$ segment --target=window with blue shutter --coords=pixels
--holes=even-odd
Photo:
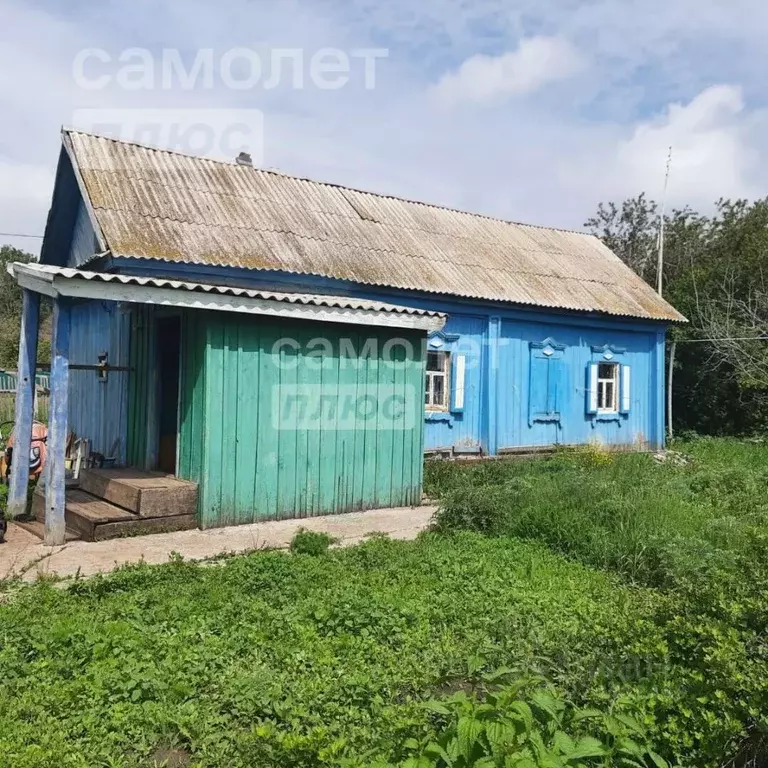
[[[619,420],[620,415],[628,415],[631,408],[631,370],[629,365],[616,360],[617,356],[621,359],[627,350],[607,345],[592,347],[593,359],[587,366],[586,387],[586,414],[599,420]]]
[[[564,354],[565,346],[558,344],[552,339],[547,339],[542,342],[531,342],[530,347],[529,407],[529,425],[539,422],[559,422],[567,393]]]
[[[462,351],[459,335],[437,331],[428,337],[425,388],[425,419],[432,421],[446,421],[450,423],[454,416],[462,414],[465,407],[468,361],[466,353]]]

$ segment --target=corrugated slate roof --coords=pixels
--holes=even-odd
[[[344,309],[354,309],[439,318],[446,317],[445,313],[435,311],[419,309],[383,302],[331,295],[281,292],[242,288],[228,285],[173,280],[164,278],[98,272],[33,263],[27,264],[13,265],[18,269],[31,273],[80,280],[174,289],[227,296],[251,298],[305,305]]]
[[[107,248],[118,257],[271,270],[352,281],[360,284],[527,305],[595,312],[657,320],[680,321],[685,319],[592,235],[516,223],[289,176],[280,173],[162,150],[74,131],[65,131],[63,139],[81,179]]]
[[[25,276],[42,280],[56,291],[64,291],[63,295],[79,295],[65,292],[60,286],[59,280],[110,284],[114,286],[133,286],[172,290],[181,293],[206,294],[229,299],[251,299],[273,303],[333,309],[356,312],[406,316],[409,322],[401,321],[403,327],[421,327],[436,330],[442,327],[447,316],[440,312],[413,308],[384,302],[321,294],[291,293],[242,288],[226,285],[174,280],[163,278],[89,271],[36,263],[11,263],[6,270],[17,280]],[[173,301],[165,300],[164,304],[174,306]],[[119,294],[115,294],[117,300],[122,300]]]

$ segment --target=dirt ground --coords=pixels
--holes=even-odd
[[[371,533],[380,532],[398,539],[412,539],[427,526],[435,507],[423,506],[415,508],[396,508],[295,520],[276,521],[206,530],[194,530],[96,542],[73,541],[58,547],[47,547],[37,537],[13,524],[9,525],[5,543],[0,545],[0,580],[16,576],[32,581],[45,574],[62,577],[87,576],[112,570],[119,565],[143,560],[153,564],[167,562],[173,552],[191,560],[206,559],[220,554],[255,550],[261,548],[286,548],[299,528],[326,532],[339,539],[342,546],[358,543]]]

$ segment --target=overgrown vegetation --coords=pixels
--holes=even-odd
[[[443,702],[434,700],[424,703],[425,708],[445,718],[446,724],[436,741],[420,742],[412,737],[405,745],[415,752],[404,764],[404,768],[468,768],[472,767],[529,768],[533,766],[552,768],[607,766],[615,768],[637,768],[642,765],[664,768],[668,765],[648,741],[646,731],[637,720],[618,711],[604,712],[593,709],[580,710],[560,698],[556,692],[539,686],[527,691],[538,681],[522,681],[494,690],[487,691],[481,700],[459,692]]]
[[[26,263],[34,260],[32,254],[4,244],[0,249],[0,321],[0,370],[16,370],[18,359],[20,324],[22,301],[21,291],[15,281],[7,272],[6,266],[13,261]],[[38,362],[50,361],[50,311],[48,301],[44,300],[41,304],[41,330],[38,345]]]
[[[766,758],[768,725],[768,565],[765,526],[765,445],[704,440],[682,447],[690,462],[656,464],[652,457],[583,451],[534,462],[438,463],[427,466],[428,491],[442,498],[437,531],[409,543],[376,538],[358,547],[326,550],[318,557],[262,552],[201,566],[176,558],[166,566],[135,566],[65,587],[42,584],[12,591],[0,609],[0,727],[0,756],[14,768],[104,766],[312,766],[571,766],[756,765]]]
[[[768,416],[768,198],[751,203],[744,200],[719,200],[712,215],[703,215],[688,208],[674,210],[665,217],[664,296],[692,322],[688,325],[671,329],[671,337],[685,342],[677,345],[673,395],[675,428],[714,435],[746,435],[763,432]],[[656,286],[658,239],[660,213],[657,204],[642,194],[618,204],[601,204],[595,216],[584,225],[607,244],[615,253],[651,285]]]
[[[315,556],[323,555],[336,540],[327,533],[311,531],[303,528],[300,528],[291,541],[289,550],[295,554],[305,554]]]
[[[711,702],[718,701],[721,715],[741,724],[743,741],[752,748],[757,740],[764,760],[768,755],[764,740],[767,707],[768,649],[764,640],[768,621],[768,447],[762,443],[704,439],[682,445],[691,455],[690,461],[657,463],[648,455],[607,453],[594,449],[565,453],[545,462],[496,462],[460,467],[437,463],[427,465],[427,492],[441,496],[434,527],[443,532],[468,529],[495,535],[542,541],[555,550],[584,563],[617,573],[628,583],[657,588],[675,601],[673,611],[657,618],[668,632],[664,640],[691,664],[691,685],[702,694],[693,700],[689,715],[699,723],[683,738],[691,738],[693,762],[717,759],[714,753],[694,747],[697,735],[706,734],[717,716]]]
[[[408,738],[436,740],[445,721],[422,707],[421,702],[481,686],[484,673],[510,666],[521,674],[538,669],[580,702],[602,705],[639,680],[643,670],[659,668],[673,695],[684,696],[685,673],[678,665],[666,671],[667,649],[655,617],[666,610],[667,597],[621,585],[612,577],[565,561],[540,545],[462,534],[448,539],[432,534],[415,543],[390,542],[380,537],[359,547],[329,551],[324,557],[291,557],[275,551],[234,558],[206,568],[179,560],[162,567],[137,566],[62,589],[43,584],[22,592],[0,610],[0,719],[13,727],[0,728],[0,755],[15,768],[35,766],[151,765],[157,750],[178,749],[200,766],[335,766],[343,757],[355,765],[408,759]],[[626,713],[652,722],[656,716],[628,702]]]
[[[684,444],[684,450],[692,453],[692,461],[680,467],[673,460],[659,466],[649,455],[612,453],[593,448],[564,452],[550,460],[486,462],[464,467],[439,462],[427,463],[426,492],[441,499],[441,508],[435,524],[439,530],[463,529],[541,540],[554,549],[601,568],[610,569],[644,585],[665,587],[695,581],[712,572],[720,579],[724,572],[738,572],[760,562],[768,525],[768,444],[705,439]]]

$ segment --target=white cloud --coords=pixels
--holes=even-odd
[[[49,166],[20,163],[16,163],[0,158],[0,231],[5,232],[25,234],[36,234],[42,231],[40,213],[47,210],[52,194],[54,178],[53,168]],[[4,236],[0,238],[0,245],[10,244],[23,250],[35,253],[39,250],[42,240],[30,238],[16,238]]]
[[[760,144],[768,126],[768,116],[765,112],[746,110],[741,87],[730,85],[716,85],[707,88],[686,104],[671,104],[659,117],[636,126],[631,138],[619,144],[614,176],[623,179],[628,189],[656,191],[661,187],[664,163],[670,146],[672,150],[670,189],[671,199],[679,205],[708,206],[719,197],[755,197],[766,192],[765,176],[760,173]],[[765,154],[762,166],[765,171]]]
[[[585,65],[584,56],[568,41],[559,37],[542,37],[524,38],[516,50],[497,56],[476,55],[464,61],[457,71],[444,75],[433,89],[434,96],[442,106],[452,107],[465,102],[482,103],[493,101],[501,97],[530,94],[549,84],[571,78],[582,71]]]
[[[42,232],[51,192],[61,123],[70,124],[79,109],[260,109],[265,115],[264,164],[289,172],[534,223],[579,227],[601,201],[644,192],[659,197],[668,145],[675,145],[669,197],[674,205],[691,204],[707,211],[720,195],[757,197],[768,194],[768,86],[760,76],[768,66],[768,49],[764,44],[768,5],[755,0],[678,0],[652,0],[632,11],[618,0],[551,0],[424,1],[332,0],[230,0],[218,5],[199,0],[138,0],[137,12],[127,16],[117,3],[102,3],[98,15],[73,4],[52,11],[34,0],[0,0],[5,38],[0,47],[0,102],[5,107],[0,128],[0,231]],[[375,90],[362,89],[358,60],[356,83],[336,91],[292,87],[287,70],[280,88],[235,92],[219,85],[211,90],[81,91],[72,80],[72,60],[80,47],[103,47],[115,56],[129,47],[177,47],[189,65],[201,47],[221,53],[234,46],[301,50],[306,64],[319,48],[389,48],[389,57],[378,64]],[[441,90],[448,103],[493,105],[484,109],[435,110]],[[498,57],[474,56],[480,50],[510,51]]]

